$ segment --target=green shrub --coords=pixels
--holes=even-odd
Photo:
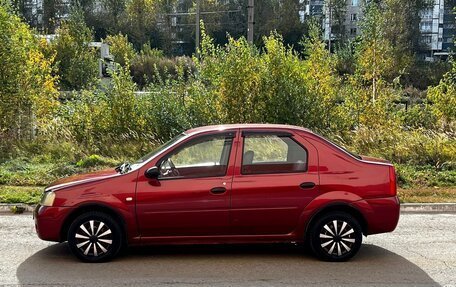
[[[125,35],[119,34],[117,35],[107,36],[104,40],[109,46],[110,54],[114,55],[114,61],[122,66],[129,65],[136,55],[135,51],[132,44],[128,41],[128,37]]]
[[[76,163],[76,166],[79,167],[86,168],[98,166],[114,166],[114,165],[118,164],[118,162],[112,159],[103,157],[104,156],[96,155],[90,155],[90,156],[83,158]]]
[[[179,76],[179,70],[183,70],[183,75],[187,80],[194,72],[195,68],[191,59],[187,57],[166,58],[158,53],[149,52],[145,53],[141,53],[132,60],[130,70],[133,80],[141,90],[151,83],[160,83],[169,79],[177,79]]]
[[[41,195],[43,191],[43,187],[28,187],[6,186],[0,186],[0,203],[18,203],[33,204],[37,204],[40,200]]]
[[[396,170],[398,177],[398,183],[400,187],[404,188],[408,188],[416,186],[431,187],[451,187],[456,185],[456,169],[450,170],[439,170],[434,167],[429,165],[418,166],[408,165],[404,165],[400,164],[396,166]]]
[[[97,51],[87,45],[93,40],[92,31],[85,25],[82,11],[73,10],[68,20],[63,21],[58,31],[56,40],[51,43],[56,52],[56,57],[55,59],[58,70],[60,87],[65,90],[79,90],[85,88],[90,87],[96,83],[98,75],[98,60]]]

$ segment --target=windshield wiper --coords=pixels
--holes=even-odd
[[[126,162],[122,164],[121,165],[116,167],[115,170],[115,171],[120,173],[123,174],[131,170],[131,164],[127,162]]]

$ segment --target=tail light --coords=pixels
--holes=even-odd
[[[390,187],[389,194],[392,196],[396,196],[397,192],[396,175],[396,174],[394,166],[390,166],[389,169],[389,175]]]

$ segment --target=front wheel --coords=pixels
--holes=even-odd
[[[359,222],[352,216],[343,212],[333,212],[328,214],[324,215],[313,224],[310,230],[309,239],[310,246],[314,254],[319,258],[326,261],[332,261],[334,262],[345,261],[353,257],[360,249],[362,241],[362,232]]]
[[[113,220],[113,218],[106,214],[99,212],[89,212],[81,215],[75,219],[69,227],[68,236],[68,244],[73,254],[81,260],[87,262],[102,262],[110,260],[119,253],[122,245],[122,238],[121,229],[118,223]]]

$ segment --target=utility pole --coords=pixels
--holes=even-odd
[[[253,40],[254,24],[254,0],[249,0],[247,8],[248,8],[248,24],[247,39],[248,43],[253,44]]]
[[[197,56],[199,56],[200,40],[200,4],[201,0],[196,0],[196,15],[195,20],[196,18],[195,29],[195,52]]]
[[[328,23],[329,21],[328,28],[329,35],[328,44],[329,51],[331,54],[331,50],[332,26],[332,2],[333,1],[329,0],[329,18]]]

